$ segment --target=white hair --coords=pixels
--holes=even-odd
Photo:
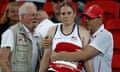
[[[27,12],[27,7],[31,6],[35,6],[35,4],[31,2],[27,2],[23,4],[19,9],[19,16],[21,20],[21,15],[27,13],[28,11]]]

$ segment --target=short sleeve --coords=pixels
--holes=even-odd
[[[91,39],[90,45],[92,46],[104,54],[107,49],[113,47],[113,42],[112,35],[107,33],[108,34],[103,34],[105,33],[101,34],[97,36],[96,35],[96,39],[95,37],[92,41]]]
[[[14,44],[13,33],[10,29],[9,29],[5,31],[2,35],[1,44],[1,48],[8,47],[10,47],[12,52]]]

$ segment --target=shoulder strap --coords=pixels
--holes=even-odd
[[[81,37],[79,29],[81,28],[80,25],[77,25],[78,35],[81,41]]]

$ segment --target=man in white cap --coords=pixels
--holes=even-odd
[[[52,58],[50,59],[55,60],[61,60],[76,61],[84,61],[92,58],[93,59],[94,71],[95,72],[112,72],[111,63],[112,63],[113,47],[113,38],[111,33],[105,29],[103,23],[102,25],[103,19],[103,10],[97,5],[93,5],[91,6],[85,10],[84,14],[86,22],[86,26],[89,31],[91,35],[90,43],[84,48],[83,49],[82,51],[70,52],[64,52],[54,53],[52,54]]]

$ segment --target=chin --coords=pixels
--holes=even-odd
[[[71,22],[69,21],[65,21],[64,24],[71,24]]]
[[[63,24],[70,25],[71,25],[71,23],[65,23]]]

